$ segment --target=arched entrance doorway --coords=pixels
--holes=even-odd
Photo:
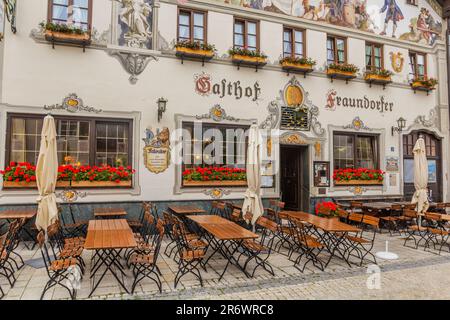
[[[411,199],[411,198],[415,191],[414,182],[414,158],[413,151],[414,145],[419,136],[422,135],[425,141],[426,149],[426,154],[428,162],[428,167],[429,177],[428,186],[431,200],[437,202],[442,201],[442,161],[441,140],[431,133],[424,131],[415,131],[403,136],[403,149],[404,195],[406,199]]]

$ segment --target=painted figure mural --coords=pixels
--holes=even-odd
[[[118,0],[122,5],[119,12],[119,24],[122,31],[120,36],[119,43],[130,47],[145,48],[151,48],[152,24],[152,8],[150,0]]]
[[[322,22],[369,32],[377,33],[395,38],[400,34],[399,39],[433,45],[437,39],[441,39],[442,29],[441,19],[435,11],[429,6],[430,9],[423,7],[419,10],[416,6],[412,6],[405,11],[405,5],[404,0],[215,0],[225,3],[255,9],[268,11],[281,14],[285,14],[305,19]],[[411,15],[411,9],[417,12],[418,16]],[[426,3],[434,0],[422,0],[421,2]],[[409,11],[409,16],[405,15],[406,11]]]
[[[384,4],[380,11],[380,13],[384,13],[385,12],[384,26],[383,31],[379,34],[382,35],[386,35],[387,28],[390,21],[392,21],[393,26],[392,29],[392,37],[395,38],[395,34],[397,27],[397,22],[404,19],[403,13],[402,12],[398,5],[397,6],[396,0],[384,0]]]

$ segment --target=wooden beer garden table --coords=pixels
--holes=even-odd
[[[127,212],[122,208],[95,208],[94,211],[94,216],[96,219],[99,218],[109,218],[107,219],[118,218],[123,217],[127,215]]]
[[[205,262],[205,266],[211,257],[218,252],[228,261],[218,281],[220,281],[228,268],[229,264],[233,264],[248,277],[250,277],[244,267],[240,265],[238,261],[234,256],[244,240],[254,239],[258,238],[258,235],[244,228],[233,222],[219,216],[211,215],[199,215],[197,216],[188,216],[189,219],[193,221],[205,231],[204,233],[214,250]]]
[[[346,236],[349,232],[359,232],[362,230],[354,226],[342,222],[338,219],[321,217],[300,211],[281,211],[289,216],[299,219],[312,225],[316,230],[319,229],[324,233],[317,232],[313,233],[318,236],[327,249],[330,254],[329,258],[325,265],[325,268],[327,266],[333,257],[339,255],[351,268],[351,266],[348,260],[344,255],[339,246],[343,244]]]
[[[170,210],[176,214],[181,215],[189,215],[194,214],[203,213],[207,212],[204,209],[197,207],[193,205],[173,205],[168,207]]]
[[[0,220],[5,220],[9,223],[13,220],[21,219],[25,219],[26,220],[23,226],[21,227],[20,232],[24,232],[31,240],[32,238],[35,244],[36,240],[25,227],[25,223],[26,225],[31,219],[35,217],[37,213],[37,209],[9,209],[11,210],[0,211]],[[25,246],[29,249],[30,249],[25,243],[24,241]]]
[[[100,220],[90,220],[87,231],[87,235],[84,247],[87,250],[94,250],[93,263],[91,270],[91,278],[93,278],[93,287],[89,295],[89,298],[96,289],[109,270],[128,294],[129,290],[125,286],[123,279],[125,275],[124,268],[120,261],[120,254],[122,250],[136,247],[137,245],[132,231],[125,219],[102,219]],[[97,282],[95,282],[95,274],[102,266],[106,267]],[[117,269],[121,274],[122,280],[121,280],[117,271],[113,269]]]

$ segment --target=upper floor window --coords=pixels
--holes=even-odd
[[[92,0],[49,0],[49,20],[54,23],[67,24],[71,24],[76,26],[84,30],[90,29],[92,13]]]
[[[253,51],[258,51],[259,47],[258,40],[258,23],[255,21],[246,20],[242,19],[235,19],[234,26],[234,48],[244,48]]]
[[[376,71],[383,69],[383,46],[379,44],[366,43],[365,52],[366,50],[366,68],[367,70]]]
[[[189,10],[184,9],[180,9],[178,17],[178,41],[184,41],[206,43],[206,14],[205,12]]]
[[[343,38],[332,36],[328,36],[327,39],[327,63],[330,64],[334,63],[339,64],[347,63],[346,62],[346,40]]]
[[[305,34],[303,30],[301,30],[290,28],[284,28],[283,33],[283,57],[295,57],[300,58],[305,56],[304,34]]]
[[[406,0],[406,3],[412,5],[418,6],[418,0]]]
[[[410,75],[414,78],[426,78],[426,54],[414,52],[409,52],[409,57]]]

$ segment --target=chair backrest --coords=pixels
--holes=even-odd
[[[414,210],[408,209],[404,209],[403,212],[403,216],[410,218],[417,218],[417,216],[418,216],[416,211]]]
[[[369,225],[373,227],[377,228],[379,227],[379,223],[380,219],[378,217],[365,215],[364,214],[362,222],[367,225]]]
[[[355,213],[350,213],[348,216],[348,220],[350,221],[359,223],[363,221],[363,217],[366,215]]]
[[[437,213],[427,212],[425,214],[425,219],[433,222],[437,222],[441,220],[441,214]]]
[[[233,209],[232,213],[230,217],[232,221],[237,222],[241,221],[242,220],[241,215],[241,211],[242,210],[234,208],[236,209]]]
[[[298,244],[303,245],[307,245],[307,239],[306,235],[305,226],[302,220],[295,217],[289,216],[288,215],[290,225],[289,230],[290,234],[292,238],[296,242],[301,242]]]
[[[405,206],[404,204],[404,209],[411,210],[416,210],[417,204],[406,204]]]
[[[253,217],[254,216],[252,212],[248,211],[244,214],[244,219],[246,222],[250,222],[252,221]]]
[[[256,222],[256,226],[257,225],[272,232],[272,233],[276,233],[277,231],[277,224],[273,221],[265,217],[261,216],[261,218],[260,216]]]
[[[362,208],[363,206],[363,202],[359,201],[350,201],[350,207],[353,208]]]
[[[445,208],[446,207],[446,203],[436,203],[436,208],[441,209]]]
[[[402,211],[403,209],[402,205],[398,204],[392,204],[391,206],[391,210]]]
[[[271,208],[268,208],[266,209],[268,218],[273,221],[276,221],[277,219],[276,211],[275,210]]]

